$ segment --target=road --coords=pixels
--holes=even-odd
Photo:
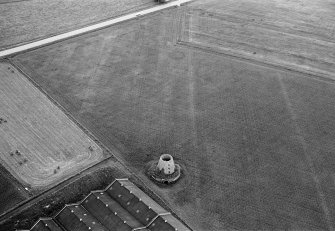
[[[172,7],[176,6],[180,6],[180,5],[191,1],[193,0],[177,0],[179,1],[174,1],[153,7],[152,8],[133,13],[129,14],[116,18],[92,25],[83,28],[53,36],[48,38],[39,40],[28,44],[26,44],[12,48],[6,50],[0,51],[0,58],[3,58],[7,56],[32,49],[50,44],[56,42],[86,33],[104,28],[118,23],[139,17],[159,11]]]

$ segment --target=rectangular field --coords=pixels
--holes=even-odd
[[[102,149],[91,139],[71,120],[66,115],[66,114],[55,105],[27,79],[19,72],[10,65],[6,63],[0,63],[0,154],[0,163],[6,167],[9,172],[23,182],[32,186],[46,186],[61,180],[98,161],[102,158]]]
[[[281,28],[271,24],[267,24],[261,25],[257,23],[251,23],[241,26],[241,23],[244,19],[235,15],[232,17],[211,12],[201,11],[195,10],[186,17],[185,23],[189,26],[188,30],[183,31],[182,37],[183,42],[190,43],[194,46],[199,46],[206,49],[210,48],[212,51],[231,53],[242,56],[249,59],[255,59],[264,62],[304,71],[308,71],[325,75],[334,78],[335,61],[335,45],[334,41],[329,40],[325,35],[323,39],[312,35],[302,33],[298,30],[294,31],[289,31],[285,28]]]

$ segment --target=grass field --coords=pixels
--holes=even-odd
[[[102,159],[102,149],[92,140],[71,120],[27,79],[23,75],[10,65],[6,63],[0,63],[0,75],[1,79],[0,92],[1,101],[0,108],[0,117],[6,120],[7,122],[0,124],[0,142],[1,164],[5,166],[9,172],[23,182],[29,184],[33,187],[38,186],[44,187],[57,182]]]
[[[0,214],[4,213],[5,211],[20,202],[21,202],[29,197],[29,195],[17,180],[13,177],[10,174],[3,166],[0,166],[0,185],[1,183],[0,192]]]
[[[281,20],[295,17],[299,7],[285,8],[284,1],[267,1],[264,5],[258,1],[248,0],[245,8],[236,1],[199,0],[189,5],[148,16],[22,54],[13,58],[31,77],[56,100],[109,147],[116,147],[122,152],[120,156],[132,169],[148,183],[143,173],[145,163],[157,158],[163,153],[170,153],[185,167],[186,177],[171,189],[151,186],[194,230],[220,230],[228,229],[251,230],[332,230],[335,226],[335,202],[333,198],[335,191],[334,145],[335,131],[334,114],[335,92],[333,79],[302,74],[299,61],[293,64],[295,71],[288,71],[276,64],[276,55],[281,48],[283,57],[295,55],[281,43],[264,44],[264,50],[279,45],[279,48],[266,58],[275,64],[270,66],[262,63],[259,57],[253,58],[239,55],[244,47],[227,47],[235,52],[235,57],[210,49],[208,41],[193,36],[199,32],[209,35],[210,29],[217,34],[221,26],[217,18],[220,13],[224,16],[229,9],[238,16],[238,26],[233,30],[239,30],[251,20],[257,9],[265,10],[257,13],[259,20],[251,26],[260,31],[264,30],[261,20],[268,19],[265,11],[271,6],[286,13],[286,18],[278,16],[271,25],[280,29],[276,36],[278,40],[288,38],[281,34],[287,22]],[[332,54],[323,57],[319,49],[310,49],[316,62],[312,61],[306,56],[298,57],[303,61],[316,63],[324,58],[331,65],[315,65],[321,71],[334,70]],[[304,25],[314,32],[319,22],[314,21],[307,25],[308,16],[290,22],[298,27],[286,32],[296,37]],[[326,22],[331,22],[334,16],[327,1],[317,1],[320,7],[315,13],[324,17]],[[183,34],[190,35],[188,42],[199,43],[202,47],[188,46],[177,41]],[[212,17],[206,12],[205,22],[200,20],[199,7],[212,12]],[[290,40],[285,44],[293,47],[301,45],[298,40]],[[330,40],[329,34],[316,33],[325,40]],[[224,44],[215,43],[215,48],[226,49]],[[191,21],[183,21],[191,13]],[[249,8],[256,10],[246,16]],[[308,38],[317,39],[311,32]],[[210,19],[215,26],[210,28]],[[264,41],[261,32],[259,41]],[[250,33],[250,27],[243,32]],[[313,45],[318,46],[320,38]]]

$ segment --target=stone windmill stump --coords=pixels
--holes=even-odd
[[[167,154],[162,154],[164,155],[161,155],[158,161],[156,161],[152,162],[147,170],[147,174],[155,181],[160,183],[169,184],[176,182],[180,177],[181,175],[181,169],[179,165],[175,163],[173,158],[171,155]]]
[[[164,174],[170,174],[174,173],[175,169],[175,166],[174,161],[172,156],[168,154],[162,154],[160,158],[157,166],[160,171],[164,170]]]

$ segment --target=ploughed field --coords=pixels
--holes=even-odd
[[[335,100],[333,39],[326,27],[323,34],[316,30],[323,20],[309,21],[307,1],[295,1],[305,5],[285,5],[283,0],[264,2],[245,0],[243,5],[235,1],[200,0],[179,8],[167,10],[45,47],[16,56],[12,60],[81,123],[91,131],[108,147],[120,149],[120,157],[137,174],[150,184],[143,173],[144,164],[159,157],[163,153],[170,153],[184,166],[186,175],[174,188],[161,189],[153,185],[153,190],[163,198],[181,218],[195,230],[252,229],[287,229],[296,230],[333,229],[335,224],[334,177]],[[315,17],[322,17],[325,22],[333,22],[335,9],[331,2],[322,0],[311,3]],[[244,35],[249,33],[254,42],[248,41]],[[276,39],[274,44],[263,42],[267,39]],[[304,44],[298,38],[304,30]]]

